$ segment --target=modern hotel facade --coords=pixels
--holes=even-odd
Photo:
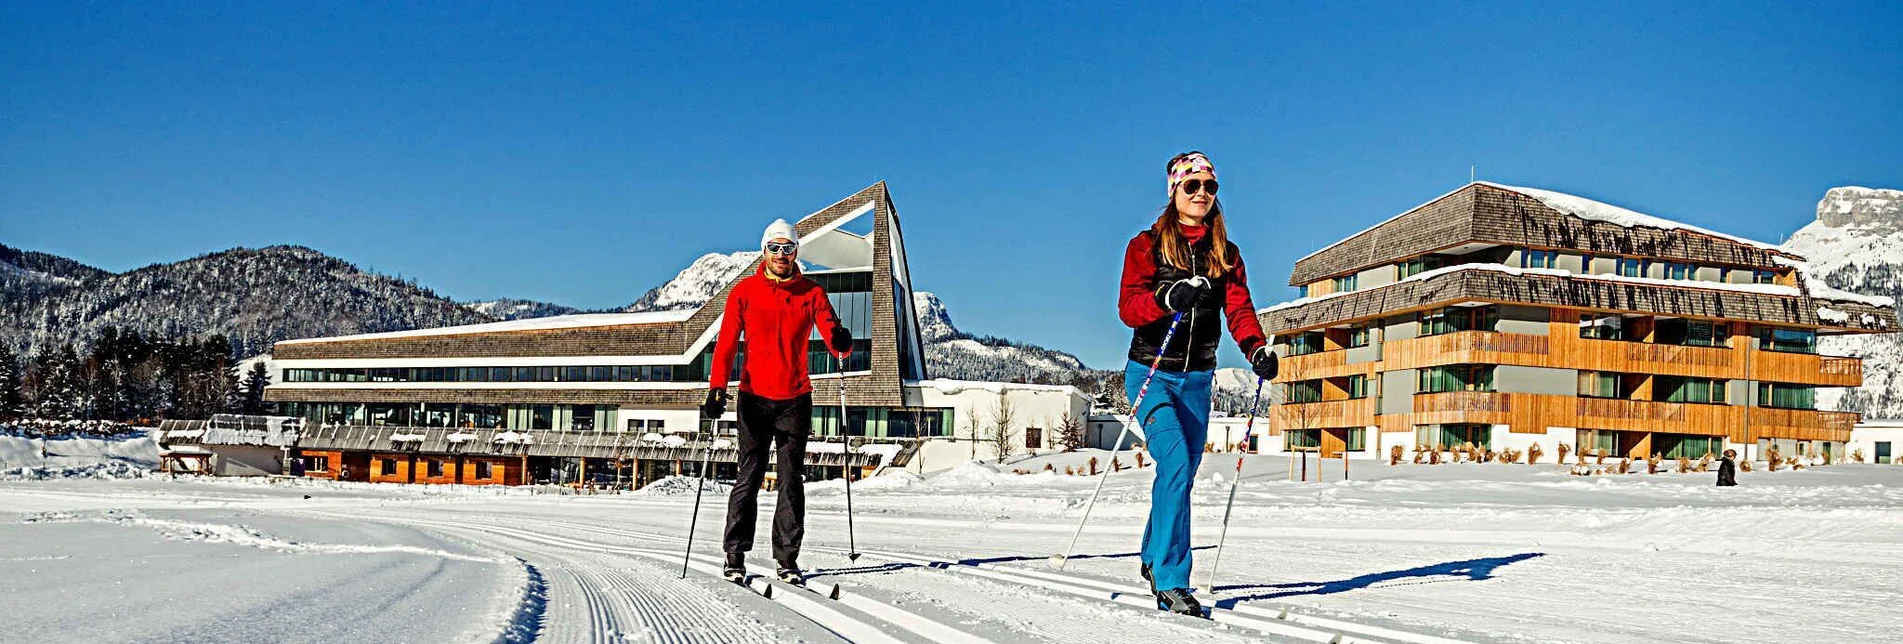
[[[729,468],[735,457],[731,438],[704,440],[698,408],[706,393],[715,336],[734,279],[697,310],[671,312],[579,315],[423,330],[286,341],[273,348],[278,377],[265,396],[306,425],[296,447],[312,475],[373,481],[491,483],[617,481],[639,485],[689,468],[704,447]],[[928,380],[899,219],[883,181],[796,222],[807,275],[822,285],[854,338],[854,350],[841,371],[817,338],[811,342],[815,439],[807,457],[812,477],[836,476],[844,467],[870,469],[926,461],[948,466],[973,445],[986,420],[1001,398],[1015,413],[1014,438],[1028,449],[1051,448],[1055,418],[1087,415],[1089,402],[1077,388]],[[842,435],[840,393],[844,387],[848,433],[875,444],[850,448],[825,440]],[[718,424],[730,436],[735,422],[730,411]],[[937,459],[920,451],[944,451]]]
[[[1858,414],[1814,410],[1816,388],[1858,386],[1863,379],[1860,359],[1817,354],[1819,335],[1894,332],[1898,324],[1891,301],[1832,290],[1803,274],[1804,258],[1768,245],[1659,219],[1570,195],[1476,181],[1298,260],[1289,283],[1302,289],[1302,299],[1260,310],[1259,318],[1285,359],[1276,382],[1284,403],[1271,414],[1272,428],[1291,447],[1372,457],[1438,447],[1522,450],[1536,443],[1549,455],[1560,445],[1614,458],[1658,456],[1696,458],[1734,446],[1753,459],[1773,445],[1786,455],[1813,450],[1841,456]]]

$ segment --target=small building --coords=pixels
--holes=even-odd
[[[296,445],[302,426],[302,419],[290,417],[221,415],[205,420],[169,420],[162,422],[156,438],[160,449],[161,471],[208,474],[218,476],[268,476],[288,473],[287,455]]]
[[[1860,421],[1851,431],[1851,437],[1847,446],[1847,453],[1854,456],[1860,452],[1865,463],[1886,464],[1903,464],[1903,419],[1881,419]]]

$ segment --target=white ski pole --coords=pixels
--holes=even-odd
[[[693,540],[706,479],[706,473],[711,461],[712,441],[716,433],[717,419],[708,419],[708,434],[707,443],[701,447],[703,457],[700,470],[697,474],[697,488],[693,511],[691,516],[686,548],[683,557],[683,566],[681,572],[681,579],[686,577],[691,554]]]
[[[1065,551],[1052,557],[1053,564],[1060,570],[1074,553],[1075,548],[1109,473],[1114,467],[1120,451],[1122,440],[1128,435],[1131,426],[1137,423],[1141,402],[1146,395],[1171,340],[1183,316],[1179,310],[1173,317],[1163,340],[1134,401],[1131,405],[1132,418],[1130,424],[1124,424],[1111,448],[1110,462],[1102,471],[1073,537]]]
[[[1224,512],[1216,550],[1212,560],[1209,579],[1204,588],[1204,592],[1213,596],[1217,574],[1236,495],[1242,473],[1243,461],[1243,452],[1239,450],[1235,469]],[[1245,431],[1241,444],[1246,445],[1250,439],[1260,402],[1264,379],[1258,377],[1258,383],[1254,393],[1249,417],[1245,424]]]
[[[853,521],[852,484],[852,458],[854,453],[850,437],[846,391],[845,372],[842,359],[836,353],[834,356],[837,370],[840,375],[838,386],[841,410],[841,434],[845,441],[845,467],[842,471],[845,481],[849,546],[849,561],[856,561],[861,555],[857,550]]]

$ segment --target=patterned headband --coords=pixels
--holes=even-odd
[[[1209,172],[1213,178],[1215,174],[1213,164],[1206,156],[1199,152],[1190,152],[1170,165],[1168,176],[1168,195],[1173,196],[1177,186],[1191,175],[1201,171]]]

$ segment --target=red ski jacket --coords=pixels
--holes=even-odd
[[[1256,316],[1240,251],[1231,242],[1228,249],[1234,261],[1234,270],[1214,280],[1213,289],[1198,300],[1186,315],[1186,322],[1163,354],[1161,368],[1172,371],[1204,371],[1214,369],[1221,330],[1220,321],[1226,318],[1228,330],[1246,358],[1268,342]],[[1193,273],[1162,264],[1151,233],[1146,231],[1135,236],[1127,245],[1119,291],[1118,307],[1121,320],[1135,330],[1129,354],[1131,360],[1147,365],[1156,357],[1172,316],[1155,302],[1155,291],[1163,282],[1191,277]],[[1202,227],[1186,228],[1185,233],[1200,256],[1208,250]]]
[[[763,265],[756,273],[741,280],[728,296],[714,350],[710,386],[714,390],[728,387],[732,361],[743,333],[747,344],[739,380],[740,391],[774,400],[789,400],[812,391],[809,375],[808,352],[810,335],[817,324],[823,338],[830,338],[834,328],[841,325],[824,290],[802,274],[783,281],[769,278]]]

